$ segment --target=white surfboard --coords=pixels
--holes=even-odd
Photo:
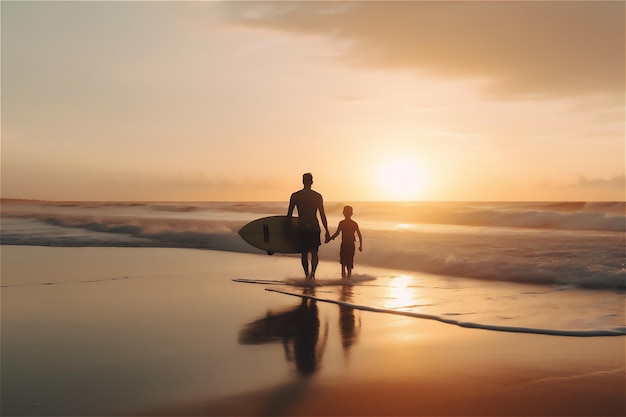
[[[290,219],[286,216],[271,216],[255,220],[245,225],[239,230],[239,234],[246,242],[255,247],[265,251],[269,254],[278,253],[299,253],[296,237],[296,231],[298,219],[295,216]]]

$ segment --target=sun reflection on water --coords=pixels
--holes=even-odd
[[[403,274],[395,278],[391,281],[385,303],[385,308],[396,309],[411,307],[414,307],[419,304],[417,292],[415,287],[410,285],[413,283],[413,277]]]

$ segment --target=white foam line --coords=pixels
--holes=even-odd
[[[276,280],[258,280],[246,279],[242,279],[234,278],[236,279],[231,279],[231,281],[239,283],[246,283],[255,284],[270,285],[268,284],[277,285],[288,285],[288,283]]]
[[[617,328],[609,330],[567,330],[545,329],[520,327],[489,325],[477,323],[465,322],[461,322],[456,320],[443,318],[438,316],[411,312],[393,310],[368,306],[363,306],[335,300],[321,298],[313,296],[288,292],[269,288],[265,288],[266,291],[308,299],[339,305],[359,310],[383,313],[406,316],[437,321],[447,324],[455,325],[460,327],[503,332],[537,334],[557,336],[578,337],[620,336],[626,336],[626,328]]]
[[[578,374],[566,376],[550,377],[527,382],[529,384],[537,384],[563,381],[574,380],[597,378],[616,376],[623,376],[626,369],[624,366],[620,368],[607,370],[594,372],[585,374]]]

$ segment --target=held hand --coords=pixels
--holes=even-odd
[[[329,243],[331,239],[330,234],[327,230],[325,236],[325,243]]]

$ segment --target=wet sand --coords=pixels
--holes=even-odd
[[[2,415],[447,415],[626,415],[625,337],[583,338],[501,333],[461,328],[427,320],[347,309],[336,305],[308,302],[263,290],[263,285],[232,283],[231,278],[277,279],[300,274],[298,258],[176,249],[70,248],[2,247]],[[336,275],[337,264],[321,264],[317,274]],[[376,274],[381,270],[360,268],[360,272]],[[350,292],[341,286],[331,290]]]

